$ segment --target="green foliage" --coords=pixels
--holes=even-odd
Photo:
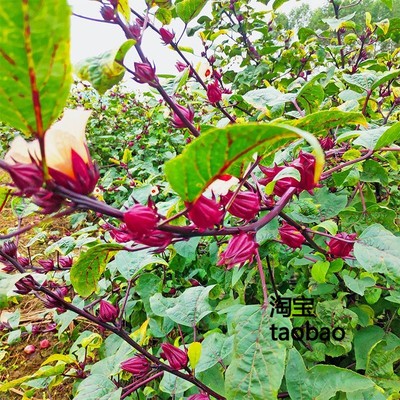
[[[81,79],[73,84],[67,106],[93,110],[86,129],[88,146],[101,174],[95,193],[85,196],[73,193],[68,197],[51,182],[44,188],[66,198],[61,210],[72,213],[65,225],[53,227],[48,220],[20,240],[18,256],[30,256],[25,274],[0,272],[0,306],[19,302],[15,283],[30,274],[49,291],[65,285],[64,300],[49,305],[48,292],[38,293],[53,310],[59,341],[69,347],[48,357],[35,373],[2,382],[1,393],[17,387],[29,398],[36,391],[54,387],[73,377],[72,395],[76,399],[182,399],[205,391],[218,400],[291,398],[296,399],[394,399],[399,393],[400,327],[399,174],[400,113],[399,0],[333,1],[312,12],[306,3],[286,16],[278,13],[285,0],[269,1],[273,12],[245,0],[212,2],[209,9],[203,0],[155,0],[139,22],[135,2],[120,1],[107,22],[124,27],[126,36],[135,25],[148,24],[142,35],[157,31],[164,24],[173,28],[184,23],[187,36],[199,35],[203,46],[200,56],[212,66],[194,65],[168,77],[157,76],[161,85],[132,92],[121,84],[126,71],[122,64],[127,52],[140,48],[146,58],[148,54],[140,39],[129,39],[118,49],[83,61],[76,67]],[[0,90],[2,154],[18,131],[40,137],[62,111],[69,86],[70,65],[67,58],[69,11],[64,1],[10,5],[9,0],[0,4],[0,22],[5,28],[0,44]],[[184,206],[211,190],[208,186],[229,173],[241,181],[229,189],[259,194],[262,209],[247,221],[227,211],[213,229],[197,229]],[[21,196],[9,183],[0,188],[1,210],[19,219],[17,223],[4,227],[4,233],[30,222],[39,207],[32,196]],[[232,249],[230,241],[250,225],[257,244],[257,255],[226,269],[219,261]],[[31,336],[18,310],[2,314],[0,358],[12,350],[12,344]],[[123,225],[123,212],[138,203],[152,207],[159,213],[158,228],[141,235],[134,231],[142,221],[131,222],[130,230]],[[305,175],[318,186],[299,192],[285,203],[273,191],[279,184],[301,182]],[[142,375],[122,371],[120,363],[145,352],[150,368]],[[167,342],[188,353],[188,364],[177,370],[160,345]],[[171,104],[194,108],[192,129],[179,128]],[[34,59],[41,109],[34,109],[28,71]],[[314,153],[316,166],[300,170],[291,164],[301,153]],[[294,248],[288,243],[282,231],[285,221],[305,242]],[[172,233],[166,246],[148,247],[139,240],[155,240],[160,231]],[[297,315],[293,304],[301,300],[313,303],[309,314]],[[209,84],[218,85],[222,93],[219,102],[209,100]],[[283,168],[269,184],[262,169]],[[105,300],[110,308],[105,318],[117,312],[118,318],[98,319]],[[286,313],[279,313],[279,297],[293,305]],[[188,50],[173,42],[171,48],[180,58]],[[28,37],[22,28],[27,15],[32,28]],[[42,258],[55,264],[49,272],[40,265]],[[88,325],[70,309],[74,307],[92,322]],[[72,268],[64,267],[65,256],[72,257]],[[309,328],[319,332],[316,337],[307,337]],[[343,333],[341,340],[332,335],[333,329]],[[222,200],[217,190],[207,196]],[[43,119],[43,128],[37,127],[40,115]],[[0,265],[10,266],[3,256]],[[155,59],[155,66],[167,61]],[[25,51],[30,41],[33,51]]]
[[[5,0],[0,4],[0,23],[3,31],[0,37],[0,46],[2,58],[0,65],[0,71],[2,86],[0,93],[0,106],[2,110],[2,121],[20,130],[29,136],[34,134],[42,136],[62,110],[69,92],[71,80],[71,69],[69,57],[69,18],[70,10],[65,0],[56,0],[46,1],[43,5],[42,1],[22,2],[16,4],[12,1]]]

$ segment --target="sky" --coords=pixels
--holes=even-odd
[[[73,64],[85,58],[95,56],[108,50],[117,48],[126,40],[120,28],[114,25],[89,21],[76,17],[72,17],[71,26],[71,58]],[[150,30],[146,30],[143,40],[143,47],[147,56],[150,61],[157,60],[157,72],[164,74],[176,72],[174,65],[178,59],[173,51],[162,45],[159,38]],[[89,0],[69,0],[74,12],[89,17],[101,19],[99,11],[100,6],[97,1]],[[311,8],[316,8],[322,5],[323,1],[319,0],[300,1],[290,0],[282,6],[279,10],[287,13],[293,8],[297,7],[303,3],[308,2]],[[191,37],[179,43],[182,45],[194,48],[197,54],[201,52],[200,38],[196,37]],[[135,5],[135,9],[139,12],[145,9],[144,4],[144,0],[131,0]],[[126,60],[127,64],[131,64],[137,60],[133,50],[128,55]],[[200,60],[200,56],[193,56],[187,53],[189,59],[195,64]],[[172,21],[177,35],[181,33],[183,26],[176,26],[176,22]],[[196,18],[191,24],[195,25]],[[163,60],[162,64],[158,60]]]

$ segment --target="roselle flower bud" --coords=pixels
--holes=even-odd
[[[354,245],[354,240],[357,236],[357,234],[348,234],[344,232],[336,234],[334,238],[330,239],[330,240],[327,244],[329,248],[329,253],[334,257],[346,257],[350,254],[353,249]],[[347,242],[342,240],[334,239],[339,238],[345,239],[351,242]]]
[[[321,146],[323,150],[327,151],[331,149],[335,146],[335,144],[334,140],[330,137],[326,137],[319,140]]]
[[[175,65],[176,69],[177,67],[178,72],[181,72],[184,71],[187,67],[188,69],[188,65],[180,61],[177,61]]]
[[[281,237],[282,242],[292,248],[301,248],[302,245],[305,241],[305,239],[301,232],[289,224],[285,222],[284,222],[282,226],[278,230]]]
[[[72,267],[73,261],[72,257],[68,256],[61,256],[58,261],[60,266],[65,269],[70,269]]]
[[[184,203],[188,209],[188,218],[201,230],[211,229],[216,225],[220,224],[223,218],[224,213],[221,209],[219,204],[215,200],[207,198],[202,195],[193,203]]]
[[[14,266],[10,263],[7,261],[2,263],[4,264],[1,267],[1,271],[6,273],[10,273],[14,271]]]
[[[139,41],[141,37],[141,27],[139,25],[135,24],[128,26],[128,29],[132,36],[135,40]]]
[[[194,111],[192,107],[190,106],[186,108],[178,104],[176,104],[176,106],[187,120],[191,123],[193,122],[194,116]],[[172,118],[172,125],[176,128],[186,128],[186,125],[184,121],[182,121],[180,117],[174,112]]]
[[[301,178],[300,182],[297,182],[297,187],[299,188],[299,192],[302,190],[306,190],[310,192],[316,187],[316,183],[314,183],[314,178],[316,159],[312,154],[306,153],[301,151],[298,158],[293,161],[289,166],[296,168],[300,173]]]
[[[229,208],[226,210],[231,214],[236,217],[249,221],[253,219],[257,214],[260,210],[260,199],[258,194],[253,192],[248,191],[244,192],[238,192]],[[221,202],[225,207],[231,200],[234,192],[230,191],[227,195],[221,197]]]
[[[218,102],[222,99],[222,92],[217,80],[215,80],[214,83],[208,85],[207,88],[207,97],[210,103],[213,104],[217,103]]]
[[[32,198],[33,203],[40,207],[41,207],[41,214],[50,214],[57,211],[61,206],[64,200],[62,197],[52,192],[42,188],[40,188],[34,195]]]
[[[2,247],[2,251],[7,255],[12,258],[15,258],[17,254],[17,248],[14,242],[12,241],[7,241],[9,242],[5,242]]]
[[[155,229],[144,235],[139,238],[134,239],[136,242],[150,247],[154,247],[158,248],[158,252],[164,250],[171,242],[174,236],[170,233]]]
[[[298,182],[293,178],[289,177],[285,177],[275,182],[273,193],[274,194],[280,197],[291,187],[298,187]],[[275,176],[284,169],[284,167],[280,167],[276,165],[272,168],[268,168],[260,165],[260,169],[266,176],[266,178],[260,179],[259,182],[262,185],[266,185],[274,180]]]
[[[54,266],[54,261],[50,259],[40,259],[42,260],[38,260],[39,265],[42,267],[45,272],[49,272],[54,270],[55,264]]]
[[[46,308],[57,308],[60,312],[64,312],[63,303],[59,300],[64,298],[68,292],[68,288],[66,287],[57,287],[53,292],[54,294],[60,298],[60,299],[54,298],[51,296],[46,294],[44,300],[43,298],[43,303]]]
[[[103,6],[100,10],[100,12],[102,16],[105,21],[113,21],[115,18],[114,9],[108,6]]]
[[[160,345],[162,349],[161,357],[169,362],[169,364],[173,369],[178,370],[186,367],[188,363],[188,357],[187,352],[176,347],[168,343],[164,343]]]
[[[135,235],[129,231],[125,223],[121,223],[119,227],[120,228],[115,228],[111,229],[110,234],[110,235],[116,242],[121,243],[125,243],[134,240],[137,235]]]
[[[36,192],[42,187],[43,183],[43,174],[41,170],[37,164],[33,163],[26,164],[20,163],[16,163],[5,168],[9,174],[15,186],[19,189],[20,193],[25,195],[30,196]]]
[[[170,44],[173,40],[175,36],[175,33],[168,30],[164,28],[160,28],[160,34],[163,41],[165,45],[166,45]]]
[[[140,83],[154,84],[158,82],[158,80],[155,73],[155,67],[150,65],[149,63],[136,63],[135,61],[134,66],[134,71],[136,80]]]
[[[42,330],[40,325],[38,324],[33,324],[32,327],[31,333],[35,335],[40,333]]]
[[[34,287],[35,289],[36,283],[34,279],[31,275],[27,275],[27,276],[22,278],[18,281],[15,283],[15,287],[18,289],[13,291],[15,292],[24,295],[29,294]]]
[[[158,216],[155,210],[149,207],[140,204],[136,204],[124,213],[124,221],[129,231],[137,237],[140,237],[154,230],[158,221]]]
[[[29,355],[35,352],[36,351],[36,347],[33,345],[27,345],[24,349],[23,351],[27,354]]]
[[[51,345],[50,341],[46,339],[44,339],[40,341],[39,345],[40,349],[46,349],[50,347]]]
[[[136,356],[124,361],[120,364],[122,370],[126,371],[130,373],[136,377],[140,377],[146,375],[151,369],[151,365],[150,363],[145,356],[141,355],[140,356]]]
[[[243,232],[239,234],[234,236],[230,239],[226,248],[219,256],[219,260],[216,265],[226,265],[228,270],[233,268],[236,265],[243,266],[247,262],[251,263],[258,249],[258,245],[255,241],[253,234]]]
[[[30,263],[28,258],[26,257],[18,257],[17,259],[20,265],[24,267],[30,266],[29,265]]]
[[[100,301],[99,313],[99,317],[101,321],[106,322],[115,322],[116,318],[118,317],[119,311],[118,307],[113,306],[112,304],[104,300]]]
[[[209,398],[208,394],[202,393],[201,394],[197,394],[189,396],[187,399],[188,400],[210,400],[210,396]]]

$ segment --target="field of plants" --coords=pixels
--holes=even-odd
[[[141,7],[133,0],[97,0],[97,17],[74,13],[66,0],[0,0],[0,400],[168,400],[274,400],[393,400],[400,399],[400,0],[328,0],[314,11],[306,4],[286,15],[279,10],[288,0],[146,0]],[[78,18],[123,32],[127,39],[113,49],[73,65],[70,60],[70,18]],[[171,53],[170,59],[152,59],[142,39],[149,37],[163,44]],[[181,45],[182,38],[200,41],[201,49]],[[167,62],[177,70],[173,75],[158,73]]]

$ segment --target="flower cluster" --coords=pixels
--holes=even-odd
[[[263,185],[267,185],[272,182],[275,181],[273,192],[276,195],[280,197],[290,188],[297,188],[297,194],[304,190],[312,193],[313,189],[317,186],[317,182],[315,182],[315,171],[316,159],[312,154],[306,153],[301,151],[298,158],[297,158],[291,163],[288,166],[296,169],[300,174],[300,181],[299,181],[292,177],[285,177],[275,180],[275,177],[287,167],[275,166],[271,168],[260,166],[261,171],[265,174],[265,177],[258,182]]]
[[[114,237],[118,241],[124,242],[132,240],[138,243],[151,247],[156,247],[160,249],[163,249],[169,245],[173,238],[172,234],[157,229],[156,227],[159,220],[159,217],[155,209],[149,206],[145,206],[140,204],[136,204],[124,213],[124,221],[125,225],[117,230],[114,231]],[[127,231],[122,230],[126,227]]]

